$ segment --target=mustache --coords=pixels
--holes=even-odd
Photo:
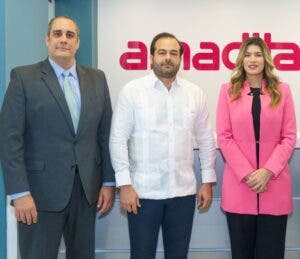
[[[170,61],[166,61],[162,63],[160,64],[162,65],[174,65],[172,61],[168,60]]]

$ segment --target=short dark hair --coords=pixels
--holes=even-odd
[[[150,47],[150,54],[153,55],[154,55],[155,49],[155,45],[158,40],[162,38],[170,38],[175,39],[178,43],[180,47],[180,56],[182,55],[184,50],[182,45],[180,41],[172,34],[167,32],[164,32],[157,34],[152,40]]]
[[[59,15],[61,16],[57,16],[51,19],[48,24],[48,29],[47,34],[49,38],[50,34],[53,24],[56,19],[58,19],[62,18],[70,20],[74,23],[76,27],[77,37],[79,37],[79,27],[77,23],[74,19],[69,16],[65,15]]]

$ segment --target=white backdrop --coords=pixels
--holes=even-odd
[[[277,64],[281,63],[285,71],[280,70],[276,71],[281,80],[290,84],[295,102],[296,111],[300,111],[300,93],[299,89],[300,85],[300,33],[299,29],[300,19],[300,1],[296,0],[285,1],[281,0],[254,0],[250,2],[246,0],[209,0],[186,0],[182,1],[176,0],[126,0],[99,0],[98,38],[99,68],[104,70],[107,76],[113,104],[114,105],[120,88],[130,80],[145,75],[148,70],[127,70],[122,67],[119,62],[120,57],[126,52],[139,52],[146,53],[138,48],[133,49],[126,46],[129,41],[140,41],[148,47],[153,37],[157,34],[164,31],[170,32],[189,45],[191,52],[190,69],[186,70],[181,69],[180,75],[202,87],[208,96],[208,105],[213,126],[215,129],[215,112],[220,84],[229,80],[231,72],[223,63],[222,54],[227,45],[233,42],[241,42],[243,33],[249,33],[251,37],[253,33],[259,33],[263,39],[266,32],[271,35],[272,48],[279,47],[284,49],[271,50],[272,56],[281,59]],[[214,59],[220,63],[219,69],[207,71],[196,69],[192,62],[192,58],[198,53],[212,53],[210,48],[200,49],[200,42],[210,42],[215,48],[212,54]],[[233,63],[237,54],[237,49],[230,52],[229,58]],[[280,58],[280,53],[290,53],[291,57]],[[147,63],[147,68],[150,69],[149,57],[150,53],[148,48]],[[140,60],[130,60],[135,64]],[[209,61],[202,60],[202,64]],[[217,48],[220,52],[218,57]],[[298,117],[298,128],[300,122]]]

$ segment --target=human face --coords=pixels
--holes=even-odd
[[[156,76],[161,79],[174,79],[179,69],[181,60],[180,49],[180,47],[176,39],[170,38],[160,38],[155,44],[155,48],[154,55],[151,55],[151,62],[153,66],[153,70]]]
[[[54,19],[50,33],[46,37],[45,41],[48,48],[48,53],[51,59],[52,59],[58,64],[67,69],[73,65],[75,59],[75,55],[79,46],[79,38],[78,33],[76,29],[76,26],[73,21],[65,18],[59,18],[55,20]]]
[[[246,76],[263,76],[264,64],[265,63],[263,54],[262,50],[259,46],[255,45],[249,45],[246,50],[243,62],[244,69],[246,73]]]

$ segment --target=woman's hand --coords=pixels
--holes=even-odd
[[[253,172],[245,177],[245,180],[247,184],[254,192],[259,193],[263,192],[267,190],[267,185],[270,179],[273,175],[273,173],[267,169],[263,168],[261,168]]]

